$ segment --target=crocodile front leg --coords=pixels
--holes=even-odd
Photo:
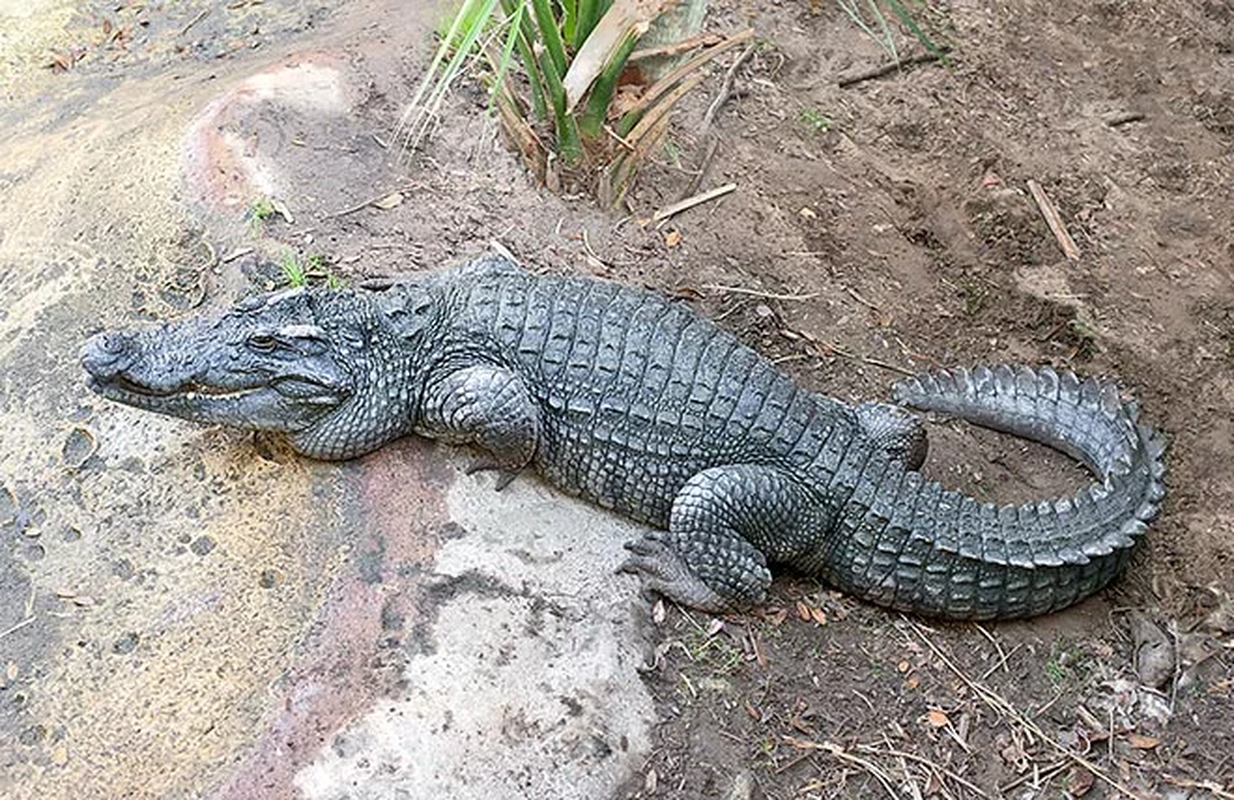
[[[664,595],[684,605],[711,612],[738,610],[763,602],[772,577],[767,564],[789,561],[811,550],[812,534],[829,522],[830,514],[816,495],[776,466],[741,464],[707,469],[693,476],[674,497],[668,531],[654,531],[641,540],[626,545],[633,554],[620,569],[641,575],[644,587]]]
[[[497,490],[503,489],[533,458],[539,443],[541,429],[539,409],[532,400],[522,379],[512,371],[489,365],[480,365],[456,370],[429,382],[415,430],[420,435],[454,444],[469,445],[479,448],[485,455],[472,464],[468,471],[495,470],[499,472]]]

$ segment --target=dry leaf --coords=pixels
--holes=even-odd
[[[678,246],[682,239],[682,235],[679,231],[674,229],[666,233],[665,238],[665,243],[667,247],[672,248]]]
[[[562,81],[567,101],[567,112],[572,111],[618,50],[632,37],[636,39],[644,34],[652,22],[673,4],[667,0],[617,0],[607,10],[584,41],[572,60]]]
[[[917,689],[920,684],[920,678],[915,674],[908,676],[905,682],[906,687],[911,690]]]
[[[822,626],[827,624],[827,617],[821,608],[814,607],[810,609],[810,614],[813,619],[818,625]]]
[[[400,192],[395,192],[373,202],[372,206],[382,210],[388,210],[398,206],[404,201],[404,195]]]
[[[946,726],[949,721],[946,713],[938,709],[931,709],[927,715],[927,721],[933,728],[940,728]]]
[[[277,198],[270,198],[270,202],[275,211],[281,215],[288,224],[294,224],[294,219],[288,207],[284,202]]]
[[[1068,788],[1070,795],[1074,797],[1079,797],[1085,795],[1092,787],[1094,780],[1093,774],[1083,767],[1077,767],[1073,773]]]
[[[9,661],[6,666],[5,673],[6,678],[10,682],[16,679],[19,669],[15,661]]]
[[[1159,738],[1149,736],[1132,732],[1129,735],[1129,742],[1133,748],[1144,750],[1153,749],[1160,745],[1161,741]]]
[[[808,606],[803,601],[797,601],[796,606],[796,610],[799,617],[802,621],[809,621],[810,617],[810,611]]]
[[[751,718],[757,721],[761,721],[762,717],[761,712],[757,710],[754,706],[747,702],[746,707],[747,712]]]

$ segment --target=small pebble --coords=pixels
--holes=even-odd
[[[113,652],[122,655],[132,652],[137,646],[139,639],[138,633],[133,632],[129,632],[118,638],[113,644]]]

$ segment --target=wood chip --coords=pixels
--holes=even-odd
[[[1081,256],[1080,250],[1073,239],[1067,231],[1061,216],[1039,182],[1032,179],[1027,181],[1028,187],[1042,215],[1067,259],[1073,261],[1078,261]]]
[[[374,207],[383,210],[388,210],[401,205],[405,198],[401,192],[395,192],[370,203]]]
[[[724,196],[736,190],[737,183],[728,183],[677,202],[657,211],[653,215],[653,220],[658,223],[662,222],[682,212],[701,204]]]

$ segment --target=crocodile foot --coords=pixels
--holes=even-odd
[[[620,572],[636,574],[640,577],[644,592],[655,592],[685,606],[712,613],[723,613],[733,610],[732,605],[708,586],[692,572],[678,554],[663,542],[650,536],[639,540],[625,543],[625,548],[633,554],[618,567]]]
[[[463,469],[468,476],[482,472],[497,472],[494,489],[499,492],[504,489],[520,474],[521,470],[515,469],[509,469],[508,465],[499,463],[495,460],[484,458],[475,458]]]

